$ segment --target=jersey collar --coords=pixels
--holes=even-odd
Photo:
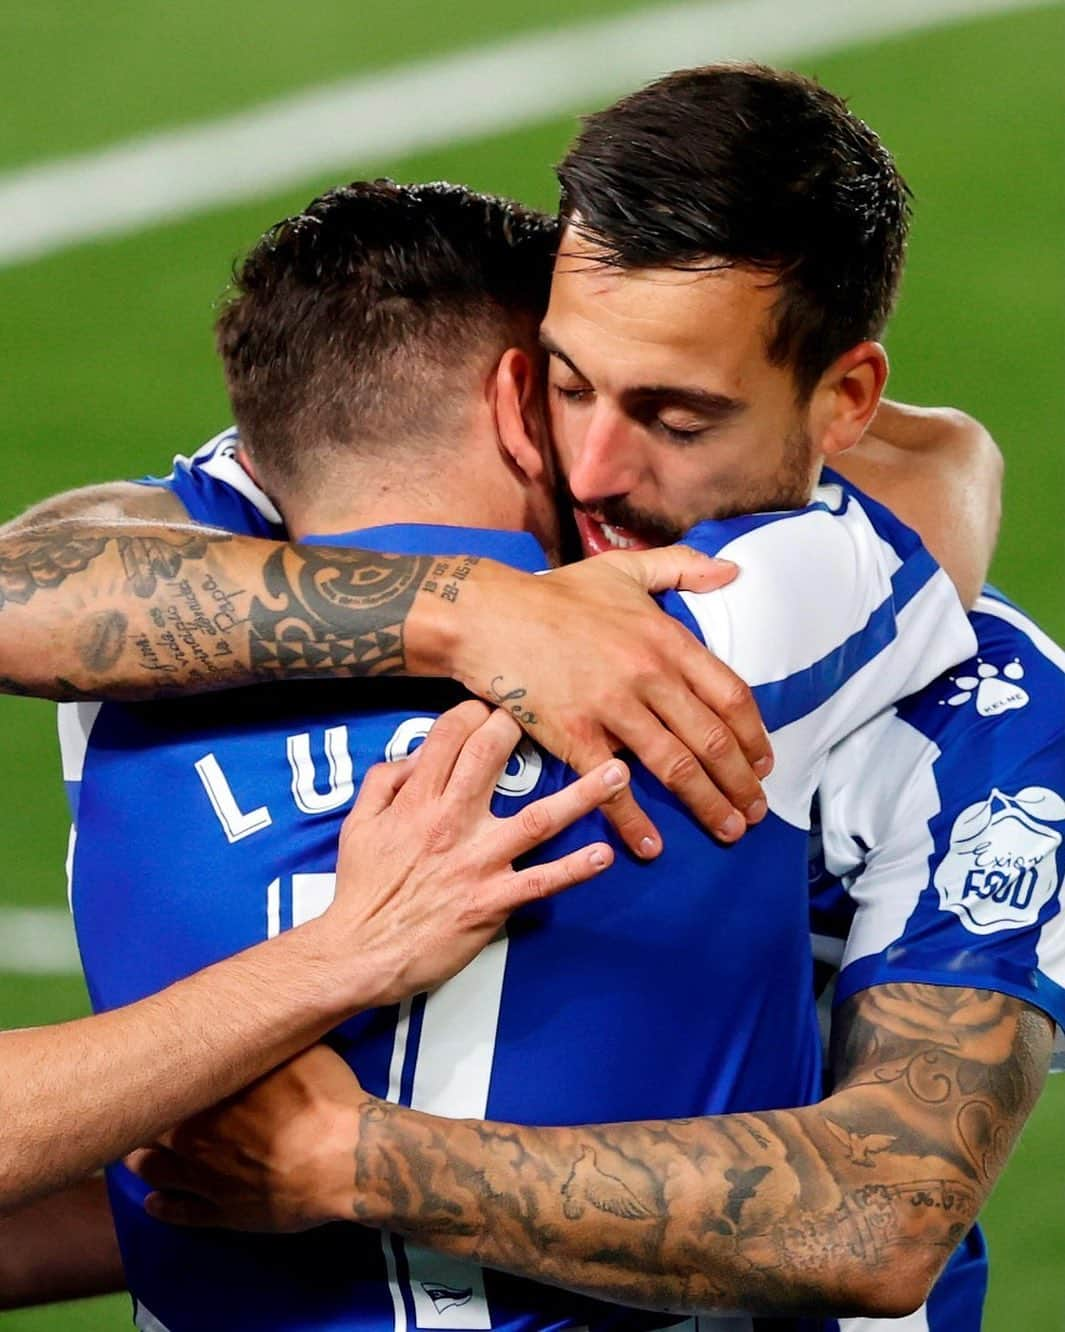
[[[445,557],[468,555],[490,558],[527,572],[539,572],[550,568],[546,556],[536,538],[525,532],[426,524],[392,524],[342,533],[310,535],[304,538],[305,543],[361,548],[397,555],[433,555]]]

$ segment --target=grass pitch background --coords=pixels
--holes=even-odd
[[[894,396],[964,407],[991,427],[1007,458],[1005,514],[994,578],[1060,641],[1065,637],[1065,588],[1061,514],[1065,493],[1065,376],[1063,372],[1065,268],[1065,82],[1062,77],[1065,6],[1047,6],[799,62],[845,95],[895,150],[916,194],[916,222],[902,305],[889,335]],[[0,271],[3,349],[0,389],[5,518],[46,494],[91,481],[158,471],[228,422],[210,342],[212,308],[234,258],[269,224],[335,180],[312,179],[278,197]],[[533,12],[465,0],[456,8],[406,0],[360,4],[321,0],[311,11],[272,0],[230,0],[224,8],[198,0],[177,7],[9,0],[0,13],[0,73],[7,96],[0,131],[0,171],[151,130],[226,113],[294,89],[523,30],[636,7],[616,0],[541,0]],[[993,1259],[987,1332],[1047,1332],[1062,1327],[1065,1310],[1065,1076],[1051,1083],[986,1214]],[[66,825],[50,705],[4,698],[0,704],[9,787],[0,815],[7,876],[0,903],[61,905]],[[353,159],[349,175],[456,179],[550,208],[555,200],[551,168],[574,128],[570,118],[397,163]],[[85,1010],[84,992],[76,978],[0,975],[0,1025],[57,1021]],[[128,1302],[118,1298],[1,1317],[9,1332],[85,1332],[129,1326]]]

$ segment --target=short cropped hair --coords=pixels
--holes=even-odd
[[[838,97],[806,77],[753,64],[721,64],[672,73],[583,121],[582,131],[557,170],[562,189],[561,213],[594,248],[603,264],[620,267],[746,267],[766,273],[781,289],[766,351],[771,361],[792,367],[800,396],[806,398],[828,366],[851,345],[881,335],[895,300],[903,266],[910,212],[908,187],[876,134]]]
[[[381,179],[331,190],[269,230],[238,267],[216,325],[216,340],[236,421],[249,453],[271,486],[294,486],[311,477],[311,458],[339,449],[369,451],[380,457],[418,441],[433,443],[464,418],[472,359],[486,367],[510,345],[535,346],[536,329],[547,303],[558,229],[556,220],[507,200],[444,183],[404,185]]]

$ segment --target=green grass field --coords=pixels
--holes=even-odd
[[[1007,458],[1005,515],[994,577],[1060,640],[1065,636],[1065,585],[1061,515],[1065,492],[1065,376],[1063,372],[1065,268],[1065,80],[1062,76],[1065,5],[972,22],[800,63],[851,100],[895,150],[916,195],[916,225],[903,301],[889,338],[895,396],[963,407],[990,425]],[[3,517],[48,493],[89,481],[158,471],[228,422],[210,342],[212,307],[234,258],[263,228],[333,181],[313,179],[278,197],[0,270],[4,339],[0,408],[6,478]],[[616,0],[542,0],[533,12],[464,0],[460,6],[320,0],[312,12],[273,0],[232,0],[224,8],[199,0],[177,7],[11,0],[0,11],[0,66],[7,95],[0,133],[0,171],[143,132],[229,112],[283,92],[516,31],[626,8]],[[987,1213],[994,1268],[988,1332],[1051,1332],[1065,1325],[1065,1075],[1052,1082]],[[61,905],[66,827],[50,705],[10,699],[1,703],[8,765],[21,779],[0,810],[0,835],[10,869],[0,902]],[[550,207],[553,201],[552,165],[574,129],[570,118],[403,161],[352,160],[350,174],[457,179]],[[0,1024],[51,1022],[84,1011],[84,994],[76,978],[0,976]],[[128,1304],[118,1299],[2,1317],[9,1332],[80,1332],[128,1325]]]

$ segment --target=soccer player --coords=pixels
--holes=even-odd
[[[594,1103],[681,1109],[804,1098],[815,1068],[805,941],[805,814],[775,815],[716,872],[751,877],[776,899],[766,913],[769,923],[738,956],[727,927],[748,918],[749,900],[710,893],[706,880],[719,851],[692,836],[676,807],[649,788],[669,835],[670,898],[664,903],[647,878],[633,878],[615,928],[604,931],[603,900],[589,899],[571,920],[535,921],[464,973],[463,986],[442,989],[423,1006],[347,1031],[351,1057],[365,1073],[431,1104],[488,1109],[488,1081],[539,1119]],[[367,751],[398,752],[414,741],[422,724],[382,702],[369,711],[319,689],[317,698],[244,699],[238,728],[216,702],[101,712],[92,731],[79,795],[73,895],[93,998],[105,1005],[234,945],[238,937],[310,918],[328,897],[333,837]],[[922,657],[951,653],[940,634],[955,604],[913,539],[880,513],[873,538],[859,506],[837,485],[807,510],[740,529],[753,574],[766,536],[778,520],[792,527],[791,549],[805,548],[819,581],[843,578],[837,608],[824,616],[827,635],[849,645],[820,682],[806,668],[813,645],[796,642],[796,666],[777,687],[774,724],[808,731],[787,762],[787,798],[805,810],[823,748],[861,712],[874,712],[914,671],[912,634],[924,632]],[[121,1173],[115,1193],[132,1280],[150,1316],[170,1327],[294,1318],[377,1318],[391,1303],[388,1262],[405,1266],[399,1282],[431,1321],[434,1296],[448,1286],[447,1270],[417,1254],[363,1249],[354,1292],[331,1244],[321,1241],[288,1280],[257,1246],[187,1241],[151,1226]],[[546,549],[558,549],[558,526],[534,396],[526,395],[513,314],[499,294],[494,340],[484,349],[485,320],[470,321],[470,302],[452,294],[427,321],[430,347],[448,329],[455,376],[464,389],[465,435],[445,438],[462,465],[417,502],[427,517],[473,513],[535,524]],[[367,301],[370,325],[377,300],[395,323],[388,283],[363,277],[352,237],[366,242],[366,262],[388,271],[403,230],[394,210],[409,194],[343,191],[270,238],[255,254],[243,274],[243,294],[222,320],[242,358],[229,374],[292,375],[274,356],[279,317],[298,322],[299,336],[329,356],[336,306],[297,298],[313,281],[334,296]],[[469,198],[428,190],[418,200],[434,231],[409,249],[415,263],[445,266],[420,288],[463,291],[447,268],[458,256],[473,269],[474,309],[483,309],[496,264],[516,247],[521,218],[488,210],[489,234],[468,225]],[[668,1044],[663,1036],[702,988],[697,959],[720,975],[753,964],[796,1021],[785,1037],[786,1057],[761,1066],[743,1054],[780,1033],[780,1016],[738,983],[691,1042]],[[774,588],[750,579],[757,605],[778,627],[773,666],[787,661],[783,643],[799,640],[797,589],[780,575]],[[332,525],[342,500],[337,482],[321,491],[293,484],[280,503],[298,533]],[[593,1067],[569,1013],[551,1005],[558,977],[577,969],[586,1022],[615,1032]],[[743,650],[756,623],[741,597],[735,606],[691,603],[704,631]],[[182,836],[179,851],[161,868],[141,800],[148,770]],[[541,780],[557,783],[560,774],[531,753],[503,781],[505,798],[527,798]],[[462,550],[480,544],[528,561],[531,539],[469,527],[449,535]],[[352,510],[379,521],[411,503],[407,496],[383,499],[356,474]],[[349,540],[424,544],[445,534],[393,527]],[[517,1291],[494,1296],[543,1318],[558,1296]],[[163,618],[179,635],[196,615],[185,580],[173,580],[180,615]],[[275,463],[270,435],[243,419],[252,458]],[[911,642],[893,644],[891,588],[898,584]],[[345,473],[374,471],[353,442],[339,454]],[[651,963],[651,947],[662,958],[652,985],[629,986]],[[538,1063],[561,1073],[561,1084],[528,1077]],[[330,560],[306,554],[312,574],[330,576]],[[472,496],[462,478],[475,467],[486,485]],[[283,438],[293,432],[290,417],[268,417]],[[486,363],[493,380],[490,411],[481,387]],[[117,841],[125,851],[118,871],[106,850]],[[276,595],[277,615],[292,620],[292,603]],[[200,460],[199,482],[210,477],[214,455]],[[510,1091],[500,1071],[514,1059]],[[527,320],[524,361],[536,327]],[[439,232],[447,240],[438,256],[431,243]],[[523,426],[526,400],[534,434]],[[726,534],[710,524],[702,538]]]

